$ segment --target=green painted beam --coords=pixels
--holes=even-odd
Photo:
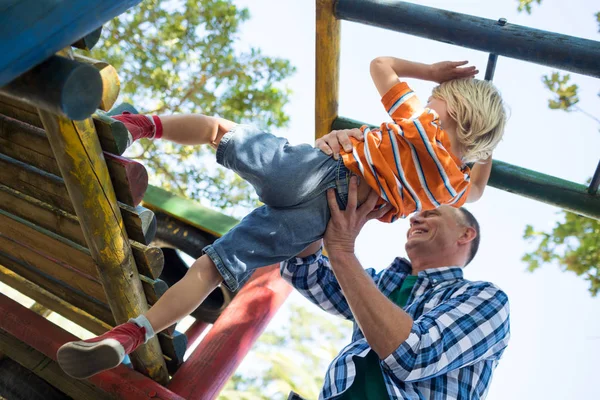
[[[155,211],[160,211],[218,237],[223,235],[236,225],[239,221],[236,219],[201,205],[197,202],[182,197],[150,184],[143,199],[144,206]]]
[[[488,185],[508,192],[513,193],[564,209],[587,217],[600,220],[600,194],[590,194],[586,186],[506,163],[495,159]],[[351,119],[337,117],[332,126],[333,130],[357,128],[364,125],[375,126]]]

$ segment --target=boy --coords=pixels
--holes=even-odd
[[[58,350],[58,362],[66,373],[77,378],[84,378],[118,365],[124,357],[153,336],[192,312],[221,281],[234,291],[245,276],[254,269],[289,259],[323,236],[330,216],[326,196],[327,189],[336,188],[337,201],[343,209],[346,205],[349,179],[353,173],[359,176],[359,201],[364,201],[370,191],[375,190],[381,198],[380,205],[387,211],[381,220],[389,223],[417,211],[435,208],[443,204],[459,207],[466,201],[474,201],[481,197],[491,169],[491,153],[501,138],[506,118],[500,95],[490,83],[471,79],[478,71],[473,67],[461,67],[467,62],[445,62],[428,65],[382,56],[371,63],[371,76],[393,121],[382,125],[379,131],[363,127],[364,141],[353,141],[353,149],[337,160],[308,145],[291,146],[282,138],[222,119],[198,115],[151,116],[125,115],[114,117],[126,124],[134,140],[142,137],[163,138],[182,144],[209,144],[216,148],[218,162],[234,171],[254,186],[264,206],[253,211],[233,229],[204,250],[204,255],[194,262],[183,279],[166,292],[148,312],[94,339],[67,343]],[[436,81],[442,84],[434,89],[427,108],[423,109],[406,83],[398,81],[400,76]],[[465,163],[482,161],[471,170]]]

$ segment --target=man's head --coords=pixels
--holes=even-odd
[[[406,250],[413,266],[413,271],[445,266],[466,266],[474,257],[479,247],[480,231],[478,222],[470,212],[463,208],[458,209],[448,206],[442,206],[433,210],[423,211],[414,215],[410,220],[411,226],[407,234]]]
[[[487,159],[502,138],[507,117],[503,101],[500,94],[494,85],[488,81],[470,78],[451,80],[443,83],[433,89],[431,98],[428,107],[433,109],[438,113],[443,126],[451,126],[456,135],[456,139],[462,147],[463,158],[464,162],[475,162]]]

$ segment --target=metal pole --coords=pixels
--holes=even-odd
[[[336,18],[379,27],[460,46],[535,63],[600,78],[600,42],[530,28],[518,25],[509,24],[502,26],[492,20],[400,1],[380,0],[337,0],[335,10]]]
[[[596,195],[598,191],[598,189],[600,185],[600,160],[588,188],[588,193],[591,195]]]

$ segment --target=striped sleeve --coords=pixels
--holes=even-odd
[[[412,117],[423,108],[418,98],[406,82],[400,82],[392,87],[382,98],[382,103],[391,118],[396,122],[402,119],[408,119]]]
[[[509,324],[509,306],[506,294],[490,283],[479,282],[469,284],[449,300],[442,303],[414,321],[410,336],[395,351],[384,360],[382,364],[387,371],[399,380],[405,382],[414,382],[433,378],[483,360],[498,360],[507,346],[510,333]]]

